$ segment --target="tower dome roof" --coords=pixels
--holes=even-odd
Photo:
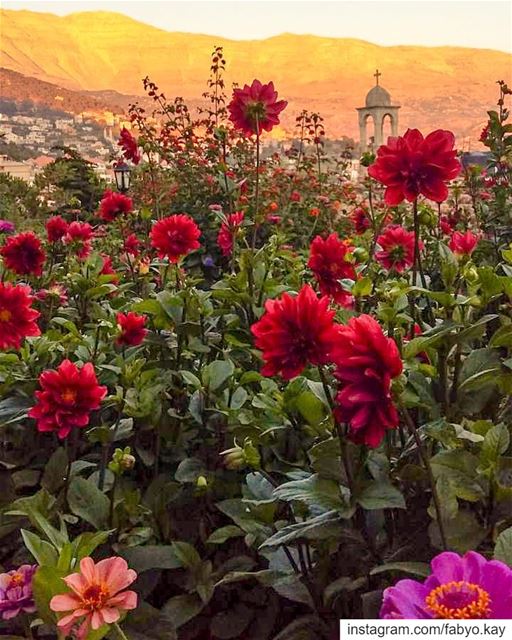
[[[366,107],[391,106],[391,98],[389,93],[380,85],[376,85],[369,91],[366,97]]]

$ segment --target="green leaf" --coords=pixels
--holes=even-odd
[[[188,568],[192,568],[201,564],[201,559],[197,551],[191,544],[181,541],[172,541],[172,547],[175,556],[182,566]]]
[[[361,493],[356,496],[356,500],[364,509],[369,510],[392,508],[406,509],[405,501],[400,491],[392,485],[382,482],[374,481],[365,487]]]
[[[234,373],[234,364],[229,360],[217,360],[212,362],[202,370],[202,379],[203,385],[211,391],[215,391],[221,387]]]
[[[198,477],[207,473],[206,468],[203,462],[197,458],[185,458],[180,463],[175,473],[175,478],[178,482],[183,483],[191,482],[195,483]]]
[[[178,629],[197,615],[204,608],[204,604],[198,596],[194,594],[176,596],[167,601],[161,611],[173,620],[174,626]]]
[[[469,452],[462,450],[453,450],[451,451],[442,451],[435,455],[431,460],[432,469],[434,476],[437,481],[449,483],[453,488],[455,494],[458,498],[472,502],[476,502],[485,497],[485,493],[479,481],[477,470],[478,466],[478,458]]]
[[[449,290],[452,285],[458,272],[458,263],[456,258],[452,251],[444,243],[439,243],[438,247],[440,259],[440,269],[442,278],[445,285]]]
[[[315,474],[302,480],[296,480],[282,484],[274,490],[273,495],[280,500],[288,501],[302,501],[309,507],[312,513],[316,514],[327,511],[336,510],[340,512],[345,512],[348,505],[348,489],[341,487],[338,483],[333,480],[322,478],[317,474]]]
[[[398,571],[425,578],[429,576],[431,572],[430,567],[427,563],[417,562],[391,562],[374,568],[370,571],[370,575],[376,575],[390,571]]]
[[[228,525],[218,529],[212,533],[209,537],[206,542],[212,544],[222,544],[228,540],[234,537],[239,537],[245,535],[245,532],[236,525]]]
[[[483,468],[486,469],[495,465],[498,461],[499,457],[506,452],[510,444],[510,433],[508,428],[505,424],[501,423],[492,427],[485,436],[481,451],[480,460]]]
[[[60,447],[54,451],[45,467],[44,473],[40,484],[48,491],[51,493],[56,493],[64,483],[67,470],[68,458],[66,451],[63,447]]]
[[[502,532],[498,537],[495,548],[494,553],[494,559],[499,560],[510,566],[512,569],[512,526]]]
[[[74,477],[70,484],[68,492],[68,502],[71,512],[84,520],[98,529],[104,529],[107,527],[110,505],[108,497],[98,489],[95,483],[81,477]]]
[[[222,640],[229,640],[235,638],[240,638],[253,618],[255,611],[243,603],[239,602],[230,609],[217,613],[212,619],[210,623],[210,631],[213,636]]]
[[[85,532],[80,535],[73,541],[74,551],[74,557],[78,563],[83,558],[91,555],[97,547],[106,542],[113,530],[109,531]]]
[[[56,617],[49,607],[50,600],[55,595],[61,594],[68,591],[66,584],[62,580],[66,573],[58,571],[56,567],[40,566],[33,577],[32,584],[32,589],[37,610],[39,616],[48,624],[55,625]]]
[[[22,529],[21,530],[21,534],[25,545],[36,561],[37,565],[57,566],[58,556],[57,550],[48,542],[43,540],[32,532]]]
[[[351,292],[355,297],[362,297],[370,295],[372,291],[373,282],[370,277],[363,277],[355,282]]]
[[[174,569],[182,567],[183,563],[176,553],[174,547],[169,545],[148,545],[144,546],[131,547],[120,551],[120,555],[126,560],[130,567],[138,573],[153,569]]]
[[[148,603],[143,601],[138,604],[137,608],[129,613],[122,625],[124,631],[127,637],[131,640],[176,640],[175,621],[167,611],[157,609]]]
[[[360,541],[357,535],[344,528],[339,514],[335,511],[330,511],[314,518],[301,522],[285,526],[269,537],[260,545],[260,549],[292,544],[299,540],[322,540],[331,538],[336,539],[347,539]]]
[[[294,400],[297,408],[303,417],[310,425],[315,426],[319,425],[326,418],[326,408],[323,402],[311,391],[304,391]]]
[[[473,513],[461,510],[454,519],[443,520],[444,529],[446,534],[448,548],[459,553],[465,553],[470,550],[477,549],[487,535],[487,530],[481,526]],[[436,521],[432,521],[429,530],[431,541],[434,547],[441,549],[443,548],[438,526]]]

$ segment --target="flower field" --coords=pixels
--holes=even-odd
[[[409,131],[361,157],[361,179],[351,182],[346,159],[327,155],[322,115],[305,111],[297,116],[297,145],[277,154],[265,143],[287,104],[273,84],[256,80],[228,91],[223,80],[225,61],[220,48],[214,50],[203,109],[196,115],[180,97],[170,101],[148,77],[143,81],[155,112],[134,104],[130,109],[132,130],[122,130],[118,158],[131,166],[131,185],[124,194],[98,180],[84,161],[70,149],[32,188],[4,179],[0,185],[4,198],[0,234],[0,632],[13,638],[297,640],[338,638],[338,619],[512,619],[512,125],[507,123],[510,88],[498,81],[496,110],[490,112],[481,140],[488,152],[485,167],[465,164],[450,130]]]

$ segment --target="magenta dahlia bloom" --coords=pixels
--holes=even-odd
[[[32,577],[37,569],[37,565],[23,565],[18,568],[19,569],[0,574],[0,615],[3,620],[7,620],[15,617],[21,612],[31,613],[35,612],[36,608],[34,604],[32,593]]]
[[[422,583],[409,579],[399,581],[396,585],[385,590],[380,615],[380,619],[512,619],[512,569],[502,562],[495,560],[488,561],[478,553],[470,551],[462,557],[452,552],[443,552],[431,561],[432,574]]]

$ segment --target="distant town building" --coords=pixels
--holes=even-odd
[[[28,162],[11,160],[5,156],[0,156],[0,172],[6,173],[12,177],[19,178],[32,183],[34,176],[34,169],[32,164]]]
[[[384,142],[384,131],[383,133],[385,119],[389,116],[391,127],[391,136],[398,136],[398,111],[401,106],[392,104],[390,94],[379,83],[379,78],[381,74],[377,69],[374,75],[376,79],[376,84],[367,94],[364,107],[357,108],[359,121],[360,143],[360,149],[362,153],[370,148],[376,149]],[[373,121],[374,136],[368,141],[367,123],[370,117]]]

